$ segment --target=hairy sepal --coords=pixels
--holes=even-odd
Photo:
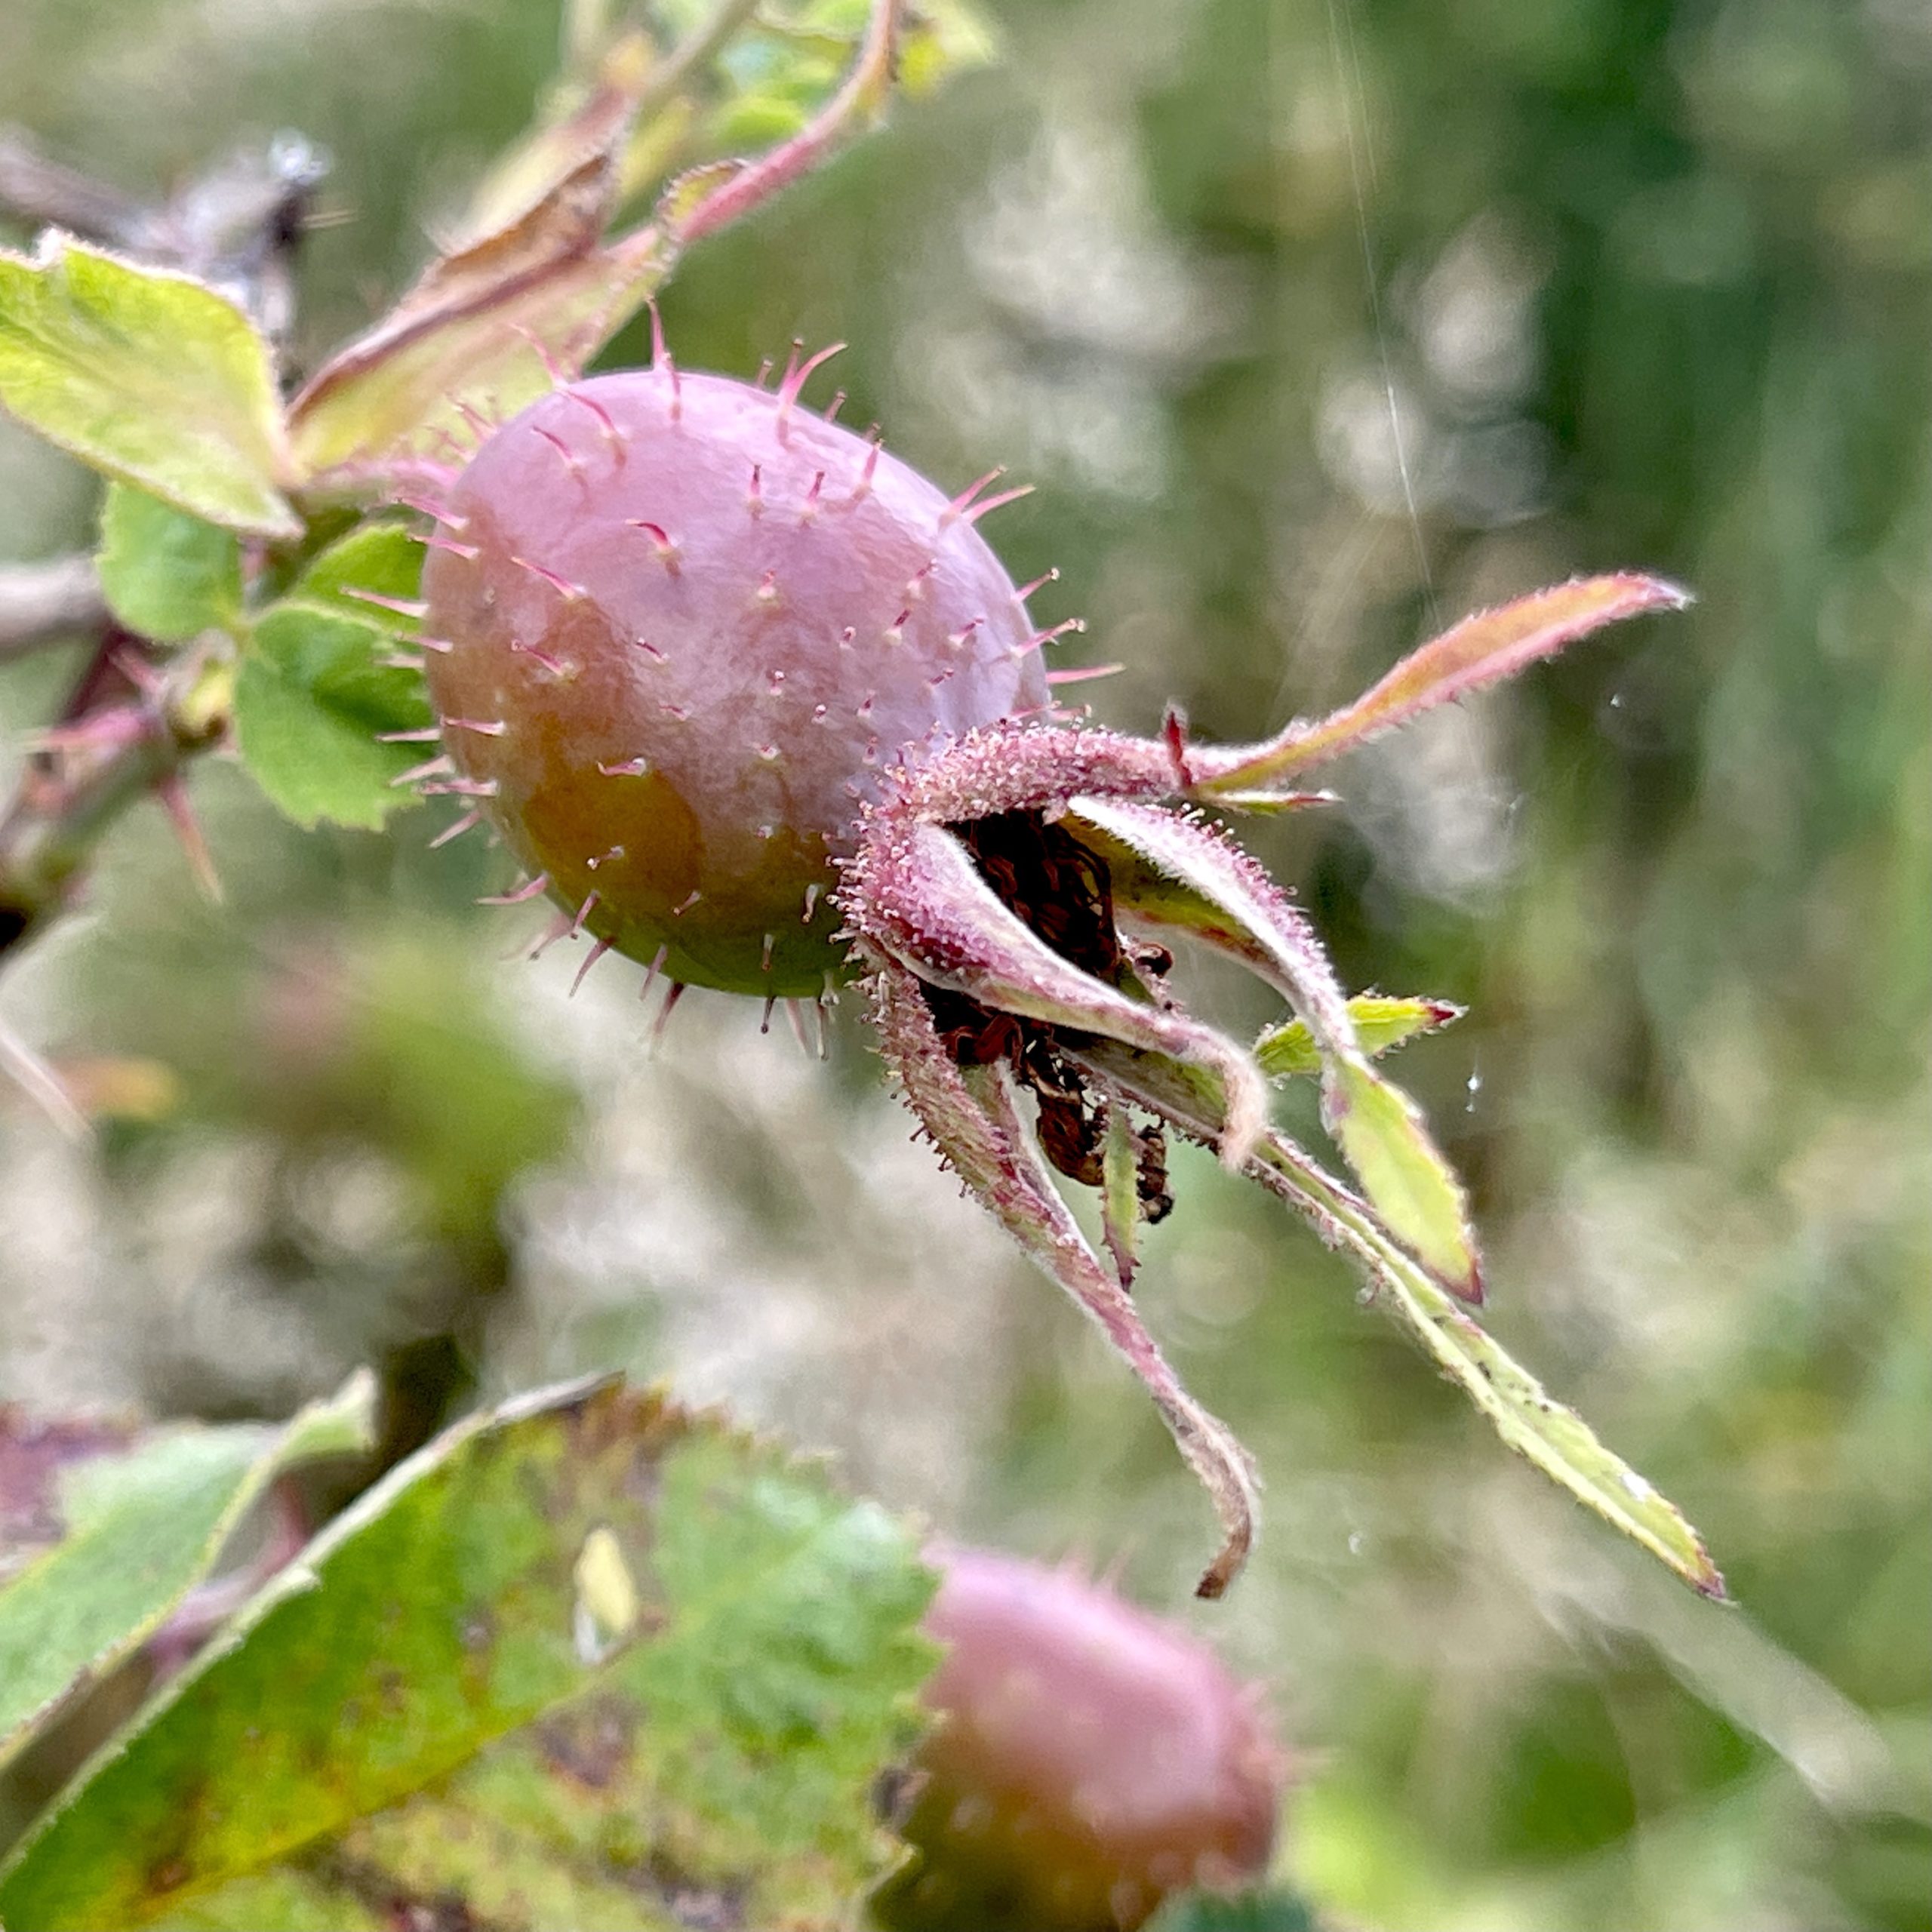
[[[1351,996],[1347,1004],[1358,1042],[1368,1054],[1377,1057],[1414,1038],[1441,1029],[1462,1017],[1465,1009],[1447,1001],[1371,993]],[[1321,1069],[1321,1055],[1306,1023],[1297,1019],[1268,1029],[1257,1038],[1251,1051],[1264,1073],[1273,1081],[1297,1077],[1319,1078]]]
[[[1094,1033],[1214,1067],[1230,1098],[1218,1145],[1224,1163],[1238,1170],[1266,1120],[1267,1086],[1251,1057],[1235,1041],[1184,1015],[1140,1003],[1055,952],[998,898],[958,838],[941,826],[913,822],[869,846],[863,863],[848,872],[843,900],[855,924],[874,945],[930,984],[963,994],[986,1007],[1080,1032]]]
[[[1663,580],[1634,572],[1574,580],[1469,617],[1404,658],[1367,692],[1324,720],[1294,722],[1272,740],[1243,746],[1185,748],[1186,790],[1202,801],[1254,804],[1256,796],[1275,794],[1287,780],[1423,713],[1510,676],[1610,623],[1651,611],[1681,609],[1690,601],[1686,591]]]
[[[1020,1118],[1005,1069],[996,1067],[964,1071],[955,1064],[937,1033],[918,977],[892,959],[875,960],[871,983],[874,1013],[885,1058],[901,1081],[907,1101],[960,1179],[1034,1260],[1097,1324],[1150,1393],[1182,1454],[1211,1494],[1223,1531],[1223,1546],[1196,1586],[1201,1597],[1220,1597],[1244,1565],[1256,1534],[1256,1477],[1251,1459],[1230,1431],[1189,1395],[1140,1318],[1124,1288],[1095,1254],[1051,1179],[1032,1136]],[[1210,1139],[1226,1140],[1225,1113]],[[1219,1078],[1209,1074],[1210,1091],[1223,1094]]]
[[[1463,1191],[1412,1101],[1371,1068],[1357,1035],[1348,1001],[1309,924],[1252,859],[1211,824],[1132,801],[1076,798],[1070,814],[1109,860],[1117,907],[1123,917],[1186,931],[1241,959],[1284,995],[1298,1014],[1321,1059],[1323,1118],[1389,1228],[1451,1291],[1474,1303],[1481,1301],[1481,1269]]]
[[[1698,1534],[1675,1506],[1607,1447],[1578,1415],[1554,1399],[1393,1241],[1371,1207],[1282,1134],[1270,1130],[1259,1143],[1247,1171],[1306,1220],[1326,1244],[1354,1257],[1382,1292],[1378,1299],[1404,1324],[1446,1376],[1459,1386],[1509,1447],[1707,1598],[1727,1601],[1724,1580]],[[1097,1041],[1074,1052],[1075,1061],[1195,1138],[1212,1142],[1223,1103],[1211,1069]]]

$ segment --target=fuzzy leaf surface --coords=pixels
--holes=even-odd
[[[103,593],[115,617],[129,629],[162,642],[184,641],[211,628],[232,626],[240,620],[242,598],[240,548],[234,534],[174,508],[143,491],[114,482],[105,494],[101,515],[101,540],[97,561]]]
[[[1461,1017],[1463,1010],[1447,1001],[1368,994],[1350,997],[1347,1004],[1357,1038],[1364,1051],[1377,1057],[1422,1035],[1440,1029]],[[1320,1076],[1321,1056],[1306,1022],[1297,1020],[1268,1030],[1257,1041],[1253,1050],[1257,1063],[1270,1079]]]
[[[376,622],[322,604],[291,599],[270,608],[255,626],[254,645],[236,676],[234,715],[238,744],[245,763],[271,800],[291,819],[306,827],[325,820],[352,828],[378,829],[393,812],[416,803],[415,794],[393,781],[423,758],[424,746],[380,743],[378,733],[424,728],[433,721],[419,673],[381,662],[394,648],[395,638]]]
[[[155,1633],[195,1585],[210,1576],[231,1533],[275,1475],[306,1460],[365,1451],[372,1442],[374,1385],[363,1375],[331,1400],[306,1407],[286,1425],[184,1426],[137,1433],[107,1427],[32,1423],[12,1411],[0,1414],[0,1766],[8,1763],[35,1735],[38,1724],[75,1688],[101,1678]]]
[[[885,1852],[869,1804],[872,1778],[917,1737],[916,1692],[937,1655],[917,1629],[932,1589],[911,1534],[873,1506],[848,1501],[782,1454],[647,1395],[608,1383],[542,1392],[463,1423],[394,1470],[342,1515],[184,1672],[0,1873],[0,1915],[40,1932],[104,1925],[351,1927],[428,1920],[546,1932],[581,1924],[620,1932],[723,1923],[832,1932]],[[605,1620],[626,1604],[624,1631]]]
[[[1447,1377],[1462,1389],[1508,1446],[1706,1596],[1724,1599],[1724,1581],[1700,1538],[1678,1509],[1607,1448],[1577,1414],[1552,1399],[1540,1385],[1389,1235],[1367,1204],[1281,1134],[1270,1130],[1260,1143],[1248,1171],[1302,1214],[1331,1246],[1349,1254],[1364,1266],[1380,1291],[1377,1300],[1397,1316]],[[1212,1070],[1097,1040],[1072,1056],[1189,1133],[1212,1144],[1224,1105]]]
[[[1364,694],[1324,720],[1293,724],[1275,739],[1248,746],[1188,748],[1192,794],[1204,798],[1272,788],[1309,767],[1346,752],[1434,708],[1504,679],[1613,622],[1651,611],[1681,609],[1690,601],[1682,589],[1663,580],[1633,572],[1574,580],[1471,616],[1407,656]]]
[[[113,478],[134,485],[187,513],[241,533],[288,539],[302,528],[281,493],[288,463],[269,350],[251,322],[230,300],[189,276],[145,267],[57,233],[32,259],[0,250],[0,404],[51,441]]]

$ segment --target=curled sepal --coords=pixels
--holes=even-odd
[[[1108,860],[1117,911],[1124,919],[1186,930],[1240,958],[1280,990],[1296,1009],[1321,1059],[1323,1118],[1388,1226],[1451,1291],[1475,1303],[1481,1300],[1481,1270],[1463,1191],[1412,1101],[1371,1068],[1356,1034],[1348,1002],[1309,923],[1253,859],[1211,824],[1132,801],[1081,797],[1074,801],[1070,815]]]
[[[1491,1423],[1506,1444],[1705,1596],[1726,1601],[1724,1582],[1699,1535],[1673,1504],[1608,1449],[1575,1412],[1559,1404],[1392,1241],[1369,1207],[1286,1137],[1272,1131],[1262,1138],[1248,1171],[1306,1218],[1327,1244],[1352,1256],[1383,1292],[1379,1297]],[[1212,1140],[1222,1106],[1211,1070],[1096,1041],[1072,1055],[1080,1064],[1192,1136]]]
[[[1196,1586],[1201,1597],[1219,1598],[1243,1566],[1256,1536],[1256,1476],[1251,1459],[1228,1428],[1189,1397],[1147,1330],[1125,1290],[1094,1252],[1049,1177],[1033,1138],[1018,1116],[1004,1068],[959,1069],[937,1035],[919,980],[906,968],[888,960],[876,965],[871,983],[875,1015],[884,1056],[903,1084],[906,1100],[958,1176],[1034,1260],[1097,1324],[1152,1395],[1180,1452],[1210,1493],[1222,1528],[1223,1546]],[[1218,1103],[1223,1091],[1217,1077],[1207,1076]]]
[[[1647,574],[1623,573],[1571,580],[1471,616],[1408,655],[1362,696],[1323,720],[1294,722],[1273,740],[1243,746],[1186,747],[1184,755],[1187,790],[1196,798],[1220,802],[1234,794],[1270,792],[1296,774],[1410,721],[1423,712],[1509,676],[1611,623],[1649,611],[1683,608],[1690,599],[1681,588]]]
[[[1462,1017],[1464,1009],[1444,1000],[1391,997],[1371,993],[1350,997],[1347,1005],[1358,1039],[1365,1052],[1377,1057],[1420,1035],[1440,1029]],[[1267,1030],[1255,1041],[1253,1051],[1257,1063],[1271,1080],[1320,1075],[1321,1057],[1306,1023],[1297,1019]]]
[[[1065,958],[1039,938],[993,891],[958,838],[940,825],[912,822],[871,844],[848,872],[841,897],[852,921],[873,949],[900,961],[928,983],[962,994],[992,1009],[1110,1038],[1214,1066],[1231,1097],[1220,1149],[1225,1163],[1238,1169],[1266,1118],[1267,1088],[1250,1056],[1235,1041],[1186,1015],[1140,1003]]]

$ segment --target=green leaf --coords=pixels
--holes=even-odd
[[[422,540],[405,526],[394,522],[371,521],[360,525],[320,552],[308,565],[290,591],[291,599],[390,631],[406,631],[414,621],[408,616],[357,593],[370,593],[393,603],[412,601],[419,595],[423,555]]]
[[[1271,1129],[1260,1143],[1248,1170],[1300,1213],[1330,1245],[1349,1253],[1366,1269],[1380,1291],[1376,1299],[1404,1324],[1447,1377],[1458,1384],[1510,1447],[1706,1596],[1724,1601],[1724,1583],[1701,1540],[1677,1508],[1601,1443],[1580,1417],[1555,1401],[1388,1234],[1371,1208],[1284,1136]],[[1225,1102],[1213,1070],[1096,1039],[1072,1052],[1072,1057],[1186,1131],[1212,1143],[1220,1133]]]
[[[1438,1030],[1462,1017],[1463,1009],[1446,1001],[1368,994],[1352,997],[1346,1002],[1358,1043],[1365,1051],[1377,1057],[1420,1034]],[[1297,1020],[1268,1030],[1257,1040],[1253,1050],[1257,1063],[1271,1079],[1321,1075],[1321,1056],[1306,1023]]]
[[[1171,1900],[1151,1923],[1148,1932],[1322,1932],[1321,1925],[1304,1900],[1285,1890],[1272,1890],[1234,1897],[1192,1894]]]
[[[143,491],[118,482],[110,485],[103,500],[98,566],[103,590],[115,617],[130,630],[162,642],[184,641],[211,628],[233,626],[241,617],[242,592],[239,544],[232,533],[176,509]]]
[[[251,321],[229,299],[186,275],[144,267],[56,233],[32,260],[0,250],[0,404],[52,442],[115,479],[134,485],[183,511],[235,531],[278,538],[297,537],[302,527],[278,490],[289,467],[269,351]]]
[[[9,1532],[0,1566],[13,1572],[0,1590],[0,1766],[12,1759],[70,1692],[101,1678],[154,1634],[194,1586],[211,1574],[232,1531],[275,1474],[307,1459],[365,1451],[371,1441],[373,1385],[364,1375],[330,1401],[307,1407],[285,1426],[181,1426],[144,1433],[54,1423],[30,1426],[14,1413],[0,1414],[0,1532]]]
[[[288,600],[270,608],[256,625],[253,646],[236,675],[234,712],[237,742],[244,761],[271,800],[297,823],[309,827],[324,820],[352,828],[378,829],[392,812],[415,803],[415,795],[395,782],[424,756],[422,746],[381,743],[378,733],[426,728],[433,720],[419,672],[383,662],[394,650],[395,638],[371,617],[351,616],[326,604]]]
[[[0,1918],[36,1932],[161,1921],[171,1926],[388,1926],[416,1918],[539,1930],[688,1927],[709,1911],[747,1926],[834,1928],[891,1854],[870,1807],[876,1772],[911,1747],[920,1727],[915,1694],[936,1654],[917,1629],[933,1586],[910,1531],[774,1449],[608,1383],[544,1392],[464,1422],[389,1474],[328,1527],[166,1690],[0,1872]]]

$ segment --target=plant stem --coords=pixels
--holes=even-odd
[[[93,560],[84,555],[74,555],[39,562],[0,567],[0,661],[23,656],[82,632],[98,630],[108,616]]]

